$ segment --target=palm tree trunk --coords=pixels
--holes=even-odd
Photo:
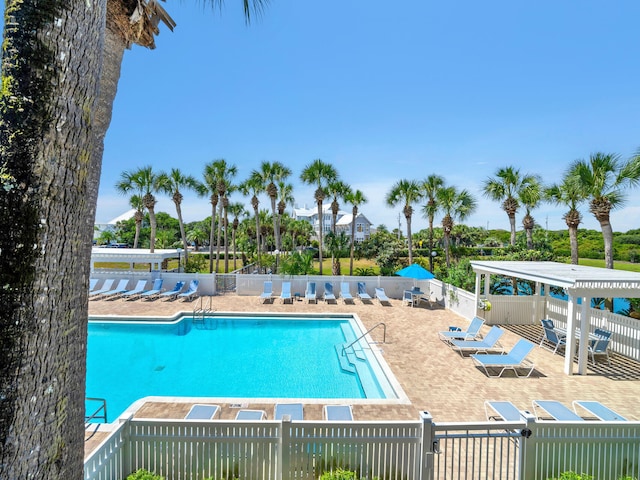
[[[319,275],[323,275],[323,219],[322,204],[321,200],[318,204],[318,209],[319,231]]]
[[[2,68],[3,87],[0,99],[0,154],[7,177],[1,180],[0,207],[4,228],[0,229],[0,283],[3,287],[0,297],[0,391],[2,395],[0,414],[0,478],[43,478],[55,480],[82,478],[84,433],[84,397],[86,370],[87,292],[94,217],[88,218],[95,210],[97,179],[90,172],[95,102],[98,96],[102,38],[104,34],[105,2],[95,2],[91,9],[81,0],[51,0],[44,9],[41,1],[27,0],[9,3],[12,23],[6,22]],[[60,45],[73,55],[60,55]]]
[[[182,241],[185,257],[185,264],[188,260],[188,247],[185,230],[184,223],[182,216],[180,202],[174,202],[176,206],[176,212],[178,217],[179,225]]]
[[[532,250],[533,248],[532,228],[527,228],[525,229],[527,248],[528,250]]]
[[[229,272],[229,262],[228,233],[228,217],[227,210],[228,209],[224,208],[224,252],[225,256],[224,265],[225,274]]]
[[[155,245],[156,234],[157,224],[154,207],[150,207],[152,208],[148,208],[150,223],[150,253],[154,253]]]
[[[256,226],[256,255],[259,269],[261,270],[261,259],[260,255],[261,251],[260,246],[260,228],[259,211],[257,207],[254,207],[254,211]]]
[[[579,261],[578,244],[577,231],[578,231],[577,227],[570,226],[568,229],[569,233],[570,244],[571,258],[571,264],[578,265]]]
[[[236,235],[236,229],[232,229],[232,241],[234,254],[233,263],[233,270],[236,271],[237,269],[237,256]]]
[[[405,216],[407,224],[408,247],[409,265],[413,264],[412,240],[411,227],[411,215],[407,215],[409,216]]]
[[[276,196],[270,196],[273,219],[274,237],[276,249],[280,250],[281,246],[280,241],[280,236],[279,219],[278,214],[276,208]]]
[[[613,250],[613,233],[609,218],[598,221],[600,222],[603,237],[604,245],[605,263],[605,267],[609,269],[614,269]]]
[[[216,265],[215,269],[216,273],[219,272],[219,259],[220,249],[222,237],[222,230],[223,208],[223,202],[221,198],[219,202],[218,225],[217,231],[216,250]]]
[[[433,274],[434,266],[434,262],[432,254],[433,248],[433,223],[434,219],[432,215],[430,215],[429,218],[429,260],[430,270]]]
[[[355,229],[356,219],[358,212],[357,206],[352,209],[352,217],[351,234],[350,257],[350,275],[353,276],[354,249],[355,233]]]
[[[509,217],[511,235],[510,236],[510,244],[515,247],[516,241],[516,222],[515,213],[508,213],[508,219]]]
[[[450,268],[450,234],[446,230],[443,232],[444,236],[445,256],[447,268]]]
[[[215,225],[216,209],[216,205],[212,203],[212,212],[211,221],[209,245],[209,265],[210,273],[214,272],[213,271],[213,249],[215,234]]]

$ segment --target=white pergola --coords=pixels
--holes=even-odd
[[[491,274],[528,280],[536,283],[536,291],[540,292],[541,285],[562,287],[568,295],[568,307],[567,332],[574,332],[578,326],[576,316],[579,306],[581,310],[581,318],[579,329],[578,374],[585,374],[588,360],[589,318],[588,311],[592,298],[599,297],[635,298],[640,297],[640,273],[552,262],[505,261],[470,261],[476,275],[476,305],[479,301],[483,275],[484,277],[484,291],[489,292]],[[576,347],[577,336],[569,334],[566,342],[564,372],[569,375],[573,374],[573,357]],[[577,304],[580,297],[581,305]],[[550,291],[545,287],[545,292]]]
[[[153,254],[147,249],[111,248],[93,247],[91,259],[91,271],[94,271],[96,262],[124,262],[129,263],[131,270],[134,263],[147,263],[151,264],[151,270],[160,270],[163,261],[170,258],[179,258],[183,249],[155,249]]]

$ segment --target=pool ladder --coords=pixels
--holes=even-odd
[[[106,399],[102,398],[90,397],[85,397],[85,402],[91,402],[99,404],[97,408],[93,413],[89,415],[85,415],[85,425],[88,426],[92,420],[100,420],[104,423],[107,423],[107,406]]]
[[[351,348],[357,343],[364,337],[372,331],[378,327],[381,326],[383,327],[383,339],[382,343],[386,343],[386,325],[384,322],[380,322],[368,330],[351,343],[342,347],[342,353],[343,357],[346,353],[347,349]]]
[[[193,314],[193,324],[197,326],[201,326],[203,327],[208,326],[208,321],[205,325],[205,318],[211,314],[215,311],[212,305],[212,297],[207,297],[207,305],[204,305],[204,297],[201,296],[199,303],[198,308],[194,309]],[[213,328],[217,328],[217,321],[216,324]]]

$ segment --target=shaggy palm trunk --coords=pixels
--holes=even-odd
[[[355,247],[354,246],[355,238],[356,218],[358,214],[358,208],[354,206],[352,210],[352,217],[351,234],[350,257],[350,275],[353,276],[354,251]]]
[[[90,200],[96,198],[97,179],[89,171],[94,134],[92,128],[98,91],[106,3],[75,0],[51,0],[47,2],[23,0],[5,2],[5,34],[2,63],[3,90],[0,99],[0,157],[3,163],[0,184],[0,268],[0,479],[81,479],[83,474],[87,296],[93,220],[87,217],[96,210]]]
[[[411,206],[406,206],[404,210],[405,217],[407,225],[408,249],[409,265],[413,264],[412,240],[411,228],[412,210]]]
[[[138,246],[141,229],[141,228],[143,217],[142,213],[140,211],[136,211],[135,214],[135,229],[136,227],[135,234],[133,248],[137,248]]]
[[[222,238],[222,226],[223,214],[224,196],[221,196],[219,204],[218,223],[217,231],[216,250],[216,263],[215,270],[217,274],[219,270],[220,250]]]
[[[613,252],[613,233],[611,225],[608,216],[602,219],[598,219],[601,226],[604,244],[605,263],[605,267],[609,269],[614,269]]]
[[[281,246],[280,242],[280,238],[279,217],[278,218],[276,207],[277,189],[273,183],[268,187],[274,187],[268,189],[270,198],[273,218],[274,237],[276,250],[280,250]]]
[[[228,200],[225,196],[224,211],[224,243],[225,265],[224,269],[227,274],[229,270],[229,264],[228,257],[229,259],[228,236],[228,213],[227,208],[228,204]]]
[[[185,258],[185,265],[188,260],[188,246],[185,229],[184,223],[182,215],[181,208],[182,195],[178,193],[174,197],[174,203],[176,207],[176,212],[178,217],[179,225]],[[180,268],[180,264],[178,267]]]
[[[252,205],[254,209],[254,213],[256,226],[256,255],[259,269],[261,269],[261,259],[260,252],[261,254],[260,245],[260,231],[259,208],[259,204],[257,198],[254,196],[252,199]]]
[[[433,223],[434,219],[433,215],[430,215],[429,218],[429,239],[428,237],[429,243],[429,258],[430,272],[432,272],[433,274],[434,268],[434,261],[432,253],[433,251]]]
[[[515,247],[516,241],[516,223],[515,212],[507,212],[510,224],[510,244]]]
[[[155,200],[149,204],[148,208],[150,224],[150,253],[154,253],[155,247],[155,243],[157,227],[157,223],[155,213]]]
[[[323,230],[322,199],[318,199],[317,202],[318,210],[319,232],[319,275],[323,275]]]
[[[212,212],[210,229],[209,250],[209,266],[210,272],[208,273],[213,273],[213,250],[215,230],[215,225],[216,209],[218,201],[217,192],[216,194],[212,194],[210,198],[210,202],[212,206]]]
[[[577,234],[578,230],[577,227],[569,226],[568,230],[570,243],[571,259],[571,264],[577,265],[579,264],[578,243],[578,239]]]

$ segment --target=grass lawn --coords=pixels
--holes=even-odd
[[[640,272],[640,264],[636,263],[625,262],[619,261],[614,261],[614,269],[623,270],[627,271]],[[598,259],[579,259],[579,264],[581,265],[595,267],[605,268],[605,264],[604,260]]]
[[[354,276],[358,268],[368,268],[372,269],[375,275],[379,275],[379,268],[375,262],[375,261],[367,259],[354,259]],[[323,258],[323,275],[332,275],[332,266],[331,257]],[[341,274],[344,275],[349,275],[350,259],[348,258],[340,258]],[[316,259],[313,266],[316,271],[319,271],[319,263]]]

